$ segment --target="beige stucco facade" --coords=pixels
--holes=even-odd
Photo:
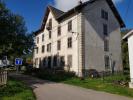
[[[115,71],[120,71],[122,70],[121,49],[121,43],[120,26],[117,20],[109,6],[105,0],[99,0],[94,3],[90,5],[85,6],[79,13],[79,11],[75,11],[75,13],[64,19],[60,22],[57,21],[54,17],[52,12],[49,13],[46,23],[52,18],[52,32],[51,39],[49,39],[49,33],[47,29],[46,28],[39,34],[35,36],[35,43],[37,48],[38,46],[39,50],[37,55],[36,50],[37,49],[35,49],[33,61],[34,61],[34,67],[40,68],[38,67],[44,67],[42,62],[40,65],[40,61],[41,63],[45,57],[52,57],[56,55],[60,57],[64,56],[64,61],[65,63],[63,67],[64,69],[68,69],[68,55],[72,55],[72,65],[69,70],[76,72],[77,76],[82,76],[83,72],[83,70],[94,69],[95,69],[100,72],[101,71],[106,71],[105,66],[104,56],[106,55],[110,56],[110,61],[111,65],[109,69],[107,70],[111,71],[111,66],[113,66]],[[104,23],[108,25],[108,37],[107,37],[109,41],[109,51],[107,52],[104,51],[103,29],[102,25],[104,24]],[[101,18],[101,9],[104,9],[107,13],[108,11],[108,19],[107,21]],[[72,37],[72,48],[68,48],[67,45],[67,41],[69,37]],[[72,23],[72,31],[68,31],[68,23],[71,19]],[[61,50],[57,50],[57,41],[60,40],[61,42]],[[59,37],[57,34],[58,26],[61,26],[61,34]],[[48,44],[51,43],[51,52],[47,52],[47,44]],[[45,51],[43,54],[42,51],[42,45],[45,45]],[[51,60],[51,68],[54,68],[53,60]],[[42,43],[42,36],[44,33],[44,40]],[[37,43],[37,39],[39,36],[39,43]],[[37,62],[34,60],[38,59]]]

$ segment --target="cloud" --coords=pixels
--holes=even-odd
[[[72,8],[78,4],[78,0],[55,0],[55,6],[60,9],[64,11],[66,11]],[[83,0],[84,2],[89,0]]]
[[[125,0],[113,0],[114,3],[118,3],[123,1]]]
[[[55,2],[55,6],[59,9],[64,10],[62,11],[66,11],[72,8],[77,5],[78,5],[79,0],[54,0]],[[124,1],[122,0],[113,0],[114,3],[118,3]],[[84,2],[89,1],[87,0],[81,0]]]

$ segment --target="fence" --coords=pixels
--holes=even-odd
[[[7,71],[1,70],[0,71],[0,86],[8,84],[7,83]]]

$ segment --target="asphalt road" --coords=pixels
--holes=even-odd
[[[11,74],[11,76],[26,83],[28,85],[33,88],[33,90],[37,98],[37,100],[133,100],[133,98],[130,98],[122,96],[111,94],[103,92],[93,91],[95,90],[86,89],[74,86],[58,83],[51,82],[42,80],[32,77],[24,75],[18,74]]]

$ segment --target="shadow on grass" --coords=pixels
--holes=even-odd
[[[10,100],[14,100],[11,98],[17,99],[15,100],[19,99],[23,99],[28,97],[25,96],[31,96],[29,97],[33,99],[31,100],[34,100],[35,97],[34,96],[31,89],[29,88],[21,82],[18,81],[12,78],[9,78],[7,84],[8,85],[2,86],[0,88],[0,100],[6,100],[2,98],[10,98]]]

